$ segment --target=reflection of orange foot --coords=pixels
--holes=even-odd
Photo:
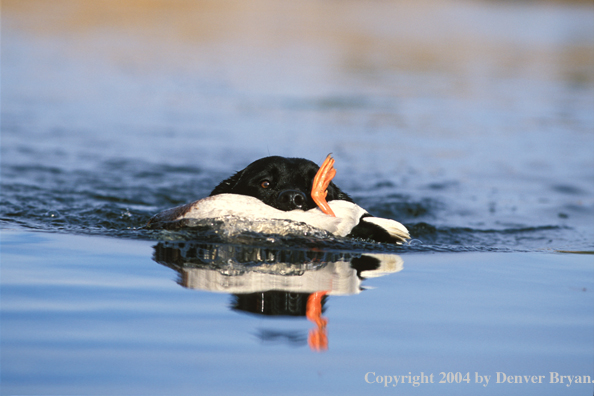
[[[309,347],[310,345],[311,350],[318,352],[326,351],[328,348],[328,342],[327,335],[325,330],[315,329],[311,329],[309,333],[308,341]]]
[[[336,216],[326,201],[327,189],[336,172],[333,166],[335,161],[329,153],[314,178],[313,182],[311,195],[313,200],[324,213],[334,217]]]
[[[325,291],[312,293],[308,298],[306,312],[306,316],[308,319],[316,324],[317,328],[310,330],[308,339],[308,343],[311,349],[318,352],[328,349],[328,342],[326,328],[327,320],[321,316],[322,310],[322,298],[329,292]]]

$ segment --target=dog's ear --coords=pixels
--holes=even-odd
[[[220,184],[216,186],[210,194],[210,196],[227,193],[232,193],[234,187],[238,182],[243,174],[244,170],[242,170],[227,179],[223,180]]]

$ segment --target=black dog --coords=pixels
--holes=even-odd
[[[331,181],[336,172],[333,167],[334,159],[329,155],[320,167],[313,162],[302,158],[286,158],[278,156],[265,157],[252,163],[215,187],[208,197],[191,203],[166,210],[154,216],[148,221],[147,228],[168,228],[172,225],[175,227],[186,224],[188,219],[224,219],[229,216],[265,220],[285,219],[305,223],[341,236],[369,239],[379,242],[385,242],[401,244],[410,238],[408,231],[403,225],[393,220],[374,217],[365,210],[354,203],[352,199]]]
[[[320,167],[312,161],[300,158],[288,158],[277,156],[272,156],[257,160],[231,177],[223,181],[211,192],[210,196],[227,193],[251,196],[257,198],[266,204],[280,210],[287,211],[296,209],[309,210],[317,206],[312,197],[312,183]],[[326,201],[339,200],[354,202],[351,198],[337,187],[334,183],[330,182],[327,191]]]

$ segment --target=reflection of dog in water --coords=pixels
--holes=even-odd
[[[202,244],[188,242],[161,242],[155,246],[154,260],[177,271],[180,276],[178,283],[187,288],[227,293],[233,296],[231,309],[259,315],[305,317],[316,325],[310,332],[308,342],[312,350],[321,351],[328,349],[327,319],[322,316],[329,295],[350,295],[360,293],[363,289],[361,285],[363,279],[401,271],[403,262],[399,256],[392,254],[356,254],[302,250],[286,250],[237,245]],[[294,334],[262,332],[261,339],[286,339],[292,342],[302,339]]]
[[[270,291],[245,294],[234,294],[231,308],[234,310],[269,316],[288,316],[305,317],[316,325],[315,329],[310,330],[308,341],[311,348],[318,351],[327,349],[328,343],[326,329],[327,319],[321,316],[324,310],[324,305],[327,299],[327,291],[320,291],[312,293],[303,293],[287,292],[274,290]],[[262,338],[274,336],[278,338],[282,334],[270,334],[270,332],[264,332],[261,337]],[[289,339],[299,339],[288,335],[283,335]]]

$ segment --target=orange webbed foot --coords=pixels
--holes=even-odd
[[[332,179],[334,178],[336,171],[333,166],[335,161],[329,153],[314,178],[311,195],[313,200],[324,213],[334,217],[336,216],[326,201],[327,189]]]

